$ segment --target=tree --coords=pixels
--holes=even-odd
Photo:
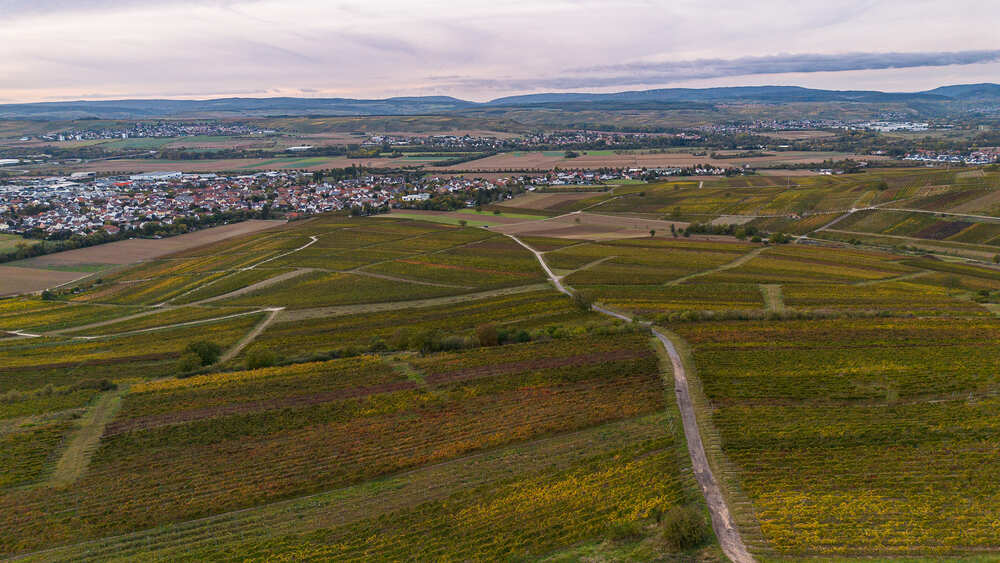
[[[674,506],[663,516],[661,524],[661,539],[670,547],[677,550],[688,550],[702,545],[708,537],[706,523],[702,514],[694,508],[683,506]]]
[[[654,229],[650,229],[649,233],[651,238],[655,237],[656,233],[656,230]]]
[[[178,371],[184,373],[194,371],[203,365],[198,354],[191,352],[186,352],[178,359]]]
[[[677,230],[675,224],[671,224],[671,226],[670,227],[672,236],[675,238],[679,235],[677,235]]]
[[[190,343],[186,348],[186,352],[194,354],[200,359],[200,365],[205,366],[215,363],[221,355],[221,347],[214,342],[202,340]]]
[[[459,225],[463,227],[467,226],[468,222],[466,220],[462,219],[460,220],[459,221]]]
[[[274,351],[260,347],[254,347],[247,353],[246,360],[247,369],[255,369],[274,366],[278,360],[277,355]]]
[[[1000,264],[1000,254],[996,254],[993,258],[993,262],[996,264]]]
[[[477,327],[476,331],[477,337],[481,346],[495,346],[499,344],[499,335],[496,328],[493,324],[484,324]]]
[[[592,308],[592,304],[591,300],[581,293],[577,292],[573,294],[573,299],[574,303],[580,310],[585,311],[590,311]]]

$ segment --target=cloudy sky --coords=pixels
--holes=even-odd
[[[1000,2],[953,0],[724,0],[382,0],[376,1],[300,0],[0,0],[0,103],[78,99],[304,96],[372,98],[405,95],[448,95],[476,100],[541,91],[615,91],[647,88],[777,84],[840,89],[923,90],[946,84],[1000,81],[1000,43],[995,27],[1000,18]]]

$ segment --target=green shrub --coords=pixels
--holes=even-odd
[[[485,324],[477,327],[476,332],[480,346],[495,346],[499,344],[499,338],[497,330],[495,326],[491,324]]]
[[[704,543],[708,537],[707,525],[703,516],[699,511],[691,507],[683,506],[675,506],[664,515],[660,524],[662,540],[671,548],[679,550],[686,550],[698,547]]]
[[[201,358],[198,354],[189,351],[182,355],[178,361],[178,370],[181,372],[191,372],[203,366]]]
[[[592,306],[592,301],[586,296],[579,292],[573,293],[573,301],[576,306],[582,311],[586,312],[591,310]]]
[[[267,367],[271,367],[277,364],[278,360],[277,354],[273,351],[265,348],[255,347],[248,352],[246,358],[246,364],[248,369],[255,369]]]
[[[199,358],[200,366],[210,365],[216,362],[220,357],[222,350],[218,344],[208,341],[199,341],[188,344],[185,351],[195,355]]]

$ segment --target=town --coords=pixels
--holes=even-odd
[[[634,168],[596,172],[588,170],[557,171],[492,179],[421,175],[359,173],[354,177],[321,172],[271,171],[240,175],[188,174],[177,172],[157,172],[96,178],[87,173],[44,178],[22,179],[0,187],[0,232],[15,233],[38,238],[62,239],[72,235],[86,235],[101,231],[116,235],[122,231],[150,231],[147,225],[169,225],[187,218],[224,213],[240,213],[263,217],[281,216],[290,218],[342,210],[364,215],[393,207],[425,207],[438,194],[455,196],[449,199],[471,208],[485,199],[496,200],[517,193],[550,187],[600,186],[625,181],[634,182],[687,173],[722,175],[739,171],[703,166],[691,169],[671,168],[654,169]]]
[[[241,123],[211,120],[207,121],[172,122],[168,121],[137,122],[131,126],[82,128],[49,133],[37,136],[38,140],[51,142],[110,139],[145,138],[164,138],[198,136],[237,136],[272,135],[278,133],[273,130],[267,130]],[[32,141],[32,136],[21,136],[19,141]]]

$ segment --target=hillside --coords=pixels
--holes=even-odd
[[[49,296],[0,299],[0,526],[0,555],[36,562],[147,558],[191,560],[409,559],[460,560],[752,560],[984,557],[1000,550],[996,519],[999,461],[997,411],[1000,271],[987,265],[1000,249],[995,173],[901,170],[860,177],[740,178],[623,186],[593,194],[532,194],[505,202],[502,213],[532,209],[561,215],[550,219],[517,218],[490,230],[389,216],[363,218],[327,214],[215,242],[84,278]],[[789,244],[768,244],[749,235],[781,231],[801,237]],[[694,526],[695,540],[680,544],[670,530],[679,518]]]
[[[674,88],[601,94],[585,93],[543,93],[503,97],[484,103],[472,102],[445,96],[403,97],[370,100],[339,98],[231,98],[200,100],[128,100],[44,102],[0,105],[0,119],[79,119],[86,118],[117,119],[158,117],[239,116],[249,117],[311,115],[347,116],[440,114],[477,110],[541,107],[568,111],[658,109],[709,109],[715,104],[781,104],[800,103],[905,104],[924,112],[948,113],[954,104],[997,102],[1000,98],[1000,86],[992,84],[946,86],[923,92],[846,91],[813,89],[791,86],[732,87],[698,89]]]

